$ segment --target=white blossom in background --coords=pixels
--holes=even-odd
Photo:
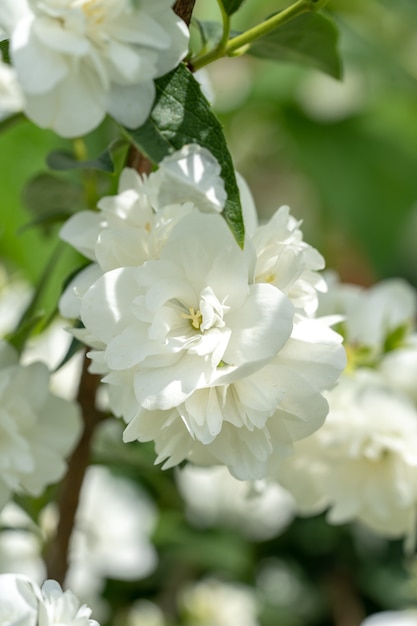
[[[388,387],[378,373],[362,369],[351,375],[344,376],[337,387],[328,394],[330,409],[324,426],[312,436],[296,444],[296,455],[282,467],[281,481],[295,497],[300,511],[305,514],[316,513],[328,509],[327,520],[332,523],[342,523],[359,520],[376,532],[388,537],[406,536],[413,543],[417,516],[417,411],[410,399]]]
[[[104,197],[98,203],[99,212],[85,211],[77,213],[67,221],[61,231],[61,237],[93,262],[70,283],[60,301],[60,312],[67,318],[79,317],[80,300],[89,287],[106,271],[120,267],[141,265],[148,260],[157,258],[175,224],[186,215],[194,211],[217,212],[222,211],[226,197],[223,180],[220,176],[220,167],[209,151],[195,144],[190,144],[161,161],[158,171],[147,176],[138,174],[134,169],[126,168],[121,173],[117,195]]]
[[[188,51],[188,29],[172,10],[172,0],[141,0],[137,3],[129,0],[3,0],[0,6],[0,24],[10,39],[10,56],[25,98],[25,114],[41,128],[48,128],[65,137],[74,137],[86,134],[98,126],[108,112],[119,122],[131,128],[137,127],[145,121],[151,109],[155,94],[154,79],[166,73],[178,65]]]
[[[81,423],[78,406],[51,394],[49,390],[49,370],[44,364],[37,362],[27,366],[20,365],[16,351],[10,345],[3,341],[0,346],[0,507],[4,506],[14,492],[30,494],[36,496],[40,495],[46,486],[59,480],[66,469],[65,457],[69,455],[77,440],[80,433]]]
[[[24,511],[14,502],[8,502],[0,513],[0,574],[7,573],[21,574],[40,584],[46,577],[46,568],[42,557],[43,537],[40,530]]]
[[[192,626],[237,626],[260,626],[257,617],[257,604],[255,595],[252,588],[236,583],[226,583],[213,578],[201,581],[185,589],[179,597],[185,624]]]
[[[341,314],[344,318],[341,326],[346,338],[346,348],[349,359],[347,372],[341,377],[338,386],[326,393],[330,408],[329,414],[322,428],[311,436],[296,444],[294,457],[287,459],[277,472],[280,481],[296,498],[298,510],[303,514],[313,514],[326,510],[328,522],[337,523],[360,521],[382,536],[393,538],[404,537],[407,549],[414,547],[417,516],[417,409],[415,383],[417,345],[415,329],[416,297],[415,290],[402,279],[389,279],[367,289],[358,286],[333,283],[326,294],[320,298],[320,311],[328,315]]]
[[[342,331],[349,349],[361,348],[360,359],[367,358],[366,364],[378,365],[386,349],[385,345],[394,332],[402,331],[399,338],[403,341],[412,331],[415,326],[415,319],[417,308],[417,296],[415,291],[405,280],[398,278],[386,279],[369,288],[362,287],[357,285],[339,283],[336,275],[330,275],[327,280],[329,287],[326,293],[320,295],[319,313],[323,315],[342,314],[344,318]]]
[[[362,622],[361,626],[417,626],[417,612],[412,610],[405,611],[388,611],[375,614],[368,617]]]
[[[9,273],[4,266],[0,264],[0,338],[4,338],[9,333],[14,331],[20,317],[29,303],[32,295],[32,290],[29,284],[19,275]]]
[[[10,574],[1,574],[0,579],[0,626],[57,626],[99,626],[97,621],[90,618],[91,610],[85,605],[81,605],[76,596],[69,590],[63,591],[58,583],[53,580],[48,580],[40,587],[29,579],[22,576]]]
[[[252,484],[234,479],[224,467],[211,467],[207,468],[188,465],[177,472],[176,478],[179,489],[185,500],[187,513],[190,521],[201,527],[208,527],[222,525],[235,529],[252,540],[265,540],[278,535],[288,526],[295,516],[295,505],[293,497],[285,490],[277,484],[271,483],[250,485]]]
[[[107,468],[92,465],[88,469],[82,488],[70,550],[70,566],[66,583],[82,598],[93,587],[101,587],[106,577],[123,580],[135,580],[147,576],[155,569],[157,562],[156,552],[150,541],[150,536],[156,524],[156,509],[139,488],[124,478],[113,476]]]
[[[66,577],[66,585],[84,602],[93,608],[95,615],[103,620],[109,617],[108,603],[102,596],[106,578],[127,581],[142,579],[153,572],[157,564],[157,555],[150,538],[156,524],[157,516],[156,508],[145,493],[135,484],[123,477],[113,475],[107,468],[99,466],[89,466],[83,484],[69,551],[69,565]],[[49,538],[55,536],[58,519],[56,507],[52,503],[47,505],[40,514],[40,527],[44,537]]]
[[[18,83],[15,70],[7,64],[2,61],[1,52],[0,55],[0,120],[1,120],[15,113],[22,111],[24,104],[24,98],[20,87]]]

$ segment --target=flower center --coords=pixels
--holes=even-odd
[[[198,330],[200,329],[201,324],[203,320],[203,318],[202,314],[200,310],[194,311],[196,310],[192,307],[191,307],[187,310],[190,312],[186,313],[182,313],[181,316],[184,319],[189,319],[191,322],[192,327]]]
[[[105,17],[105,11],[102,4],[102,0],[87,0],[82,3],[81,7],[87,19],[91,20],[95,22],[95,24],[99,24],[103,22]]]

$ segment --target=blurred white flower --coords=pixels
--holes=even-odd
[[[153,571],[157,562],[156,553],[149,539],[156,522],[156,514],[155,507],[140,489],[124,478],[114,476],[107,468],[96,466],[89,466],[82,488],[70,550],[70,565],[66,583],[83,599],[100,587],[105,578],[112,578],[124,580],[133,580],[145,577]]]
[[[359,113],[366,103],[369,86],[369,82],[365,76],[353,68],[345,67],[343,80],[338,80],[318,71],[309,71],[299,86],[296,95],[298,101],[305,113],[314,120],[323,123],[333,123]]]
[[[207,579],[185,589],[181,595],[180,600],[186,624],[190,626],[244,626],[258,626],[256,597],[252,588],[236,583],[227,583],[214,579]]]
[[[37,584],[22,576],[10,574],[1,574],[0,579],[0,626],[58,626],[99,626],[98,622],[90,618],[91,610],[85,605],[81,606],[75,595],[69,590],[63,591],[57,581],[47,580],[40,589]]]
[[[360,520],[376,532],[387,537],[405,537],[409,546],[414,544],[417,508],[417,409],[407,396],[389,387],[378,372],[360,368],[354,374],[342,376],[338,386],[328,393],[330,410],[324,426],[310,437],[297,443],[295,455],[284,463],[279,473],[281,483],[289,489],[296,499],[300,511],[304,514],[310,514],[329,509],[328,519],[332,524]]]
[[[29,303],[32,294],[32,290],[29,284],[19,276],[13,275],[9,275],[3,265],[0,265],[0,338],[4,338],[9,333],[15,329],[20,317]]]
[[[57,317],[42,333],[29,338],[25,345],[21,358],[21,364],[26,365],[35,362],[41,362],[45,364],[51,372],[49,386],[51,391],[58,396],[67,400],[74,400],[77,394],[84,356],[83,351],[80,350],[66,362],[64,366],[55,371],[61,363],[66,355],[70,346],[73,337],[67,331],[68,323]]]
[[[386,279],[369,288],[361,287],[357,285],[339,283],[336,275],[330,275],[327,280],[328,284],[328,289],[326,293],[320,294],[319,307],[319,315],[341,314],[344,318],[343,331],[346,343],[350,350],[361,349],[360,358],[366,357],[370,364],[375,365],[375,359],[379,360],[386,350],[397,346],[386,345],[394,334],[401,331],[400,336],[396,339],[397,343],[409,334],[414,326],[417,309],[417,293],[405,280],[398,278]]]
[[[147,600],[139,600],[130,607],[126,616],[126,620],[125,622],[126,626],[166,626],[166,622],[163,614],[157,605]]]
[[[37,362],[25,367],[19,364],[17,352],[5,342],[0,343],[0,506],[4,506],[12,492],[22,492],[37,496],[41,494],[46,485],[53,483],[61,478],[66,468],[65,458],[71,451],[79,435],[81,424],[78,406],[51,394],[48,388],[49,382],[49,371],[44,364]]]
[[[25,575],[36,582],[41,583],[45,578],[46,571],[45,564],[42,557],[42,538],[39,530],[25,512],[13,502],[9,502],[3,509],[0,514],[0,573],[12,573]]]
[[[362,622],[361,626],[417,626],[417,612],[412,610],[408,611],[390,611],[378,613],[370,616]]]
[[[195,144],[190,144],[165,159],[159,164],[159,169],[148,176],[141,176],[133,169],[125,168],[121,173],[117,195],[104,197],[98,203],[99,212],[83,211],[76,214],[69,219],[61,230],[61,237],[94,263],[77,275],[67,288],[60,302],[61,313],[66,317],[75,317],[79,315],[80,298],[102,273],[118,267],[139,265],[150,259],[157,258],[175,224],[182,218],[195,210],[213,212],[222,211],[226,197],[223,180],[220,175],[220,166],[207,150]]]
[[[28,582],[26,578],[9,573],[10,574],[0,574],[0,626],[37,626],[38,622],[38,612],[37,608],[38,602],[37,598],[31,587],[28,588]]]
[[[10,38],[10,56],[25,97],[25,113],[40,127],[52,129],[64,137],[74,137],[87,133],[99,125],[106,113],[110,113],[117,121],[131,128],[141,125],[149,114],[155,94],[154,79],[176,67],[188,50],[188,31],[184,23],[172,11],[172,0],[143,0],[137,5],[129,0],[3,0],[0,6],[0,24]]]
[[[292,520],[295,514],[295,505],[293,497],[279,485],[270,483],[250,485],[250,483],[234,479],[224,467],[215,467],[205,468],[188,465],[176,474],[177,483],[186,503],[189,518],[195,523],[202,527],[212,526],[220,524],[237,529],[252,540],[266,540],[279,534]]]
[[[22,92],[17,80],[16,73],[12,67],[1,60],[1,53],[0,55],[0,120],[12,114],[22,111],[24,104],[24,100]]]

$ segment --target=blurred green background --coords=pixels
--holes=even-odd
[[[281,204],[288,204],[294,216],[302,220],[306,240],[322,251],[328,266],[337,270],[345,281],[369,284],[387,276],[403,276],[417,286],[417,2],[413,0],[331,0],[325,12],[338,25],[345,78],[340,82],[308,68],[275,63],[247,56],[218,61],[207,69],[216,111],[223,123],[237,169],[245,176],[252,190],[261,218],[268,218]],[[295,521],[277,538],[252,543],[242,534],[221,525],[207,530],[193,526],[184,514],[183,503],[174,483],[174,474],[152,467],[153,451],[144,446],[127,451],[123,445],[115,458],[118,471],[141,483],[159,506],[161,519],[154,539],[160,556],[158,571],[149,579],[127,585],[109,580],[105,593],[119,614],[117,626],[125,624],[123,608],[139,596],[157,601],[169,614],[170,624],[224,626],[190,620],[172,605],[174,592],[187,583],[208,575],[246,584],[255,590],[261,607],[259,622],[262,626],[357,626],[365,613],[417,604],[417,583],[414,558],[404,556],[401,542],[385,542],[351,527],[328,527],[323,517]],[[0,257],[9,269],[21,271],[30,281],[37,282],[55,249],[58,224],[47,229],[27,227],[34,219],[39,221],[44,207],[33,186],[23,192],[28,180],[48,171],[44,160],[50,150],[73,145],[22,120],[0,133]],[[51,312],[66,276],[83,261],[64,245],[43,303]],[[233,28],[244,30],[286,4],[271,0],[247,0],[233,19]],[[104,149],[117,130],[107,121],[87,139],[89,155],[94,157]],[[198,0],[196,14],[201,19],[218,19],[216,3]],[[77,208],[77,186],[88,189],[88,180],[64,173],[58,177],[71,183],[74,194],[73,210]],[[115,192],[117,180],[100,174],[97,186],[102,194]],[[110,462],[101,443],[95,461]],[[54,199],[57,212],[68,211],[67,202]],[[117,453],[113,441],[110,454]]]

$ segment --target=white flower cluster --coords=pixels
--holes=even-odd
[[[188,29],[172,10],[173,0],[59,0],[3,0],[0,4],[0,23],[10,40],[10,55],[15,76],[0,66],[0,91],[3,82],[15,96],[8,109],[12,113],[20,104],[29,118],[42,128],[50,128],[63,137],[73,137],[85,134],[98,126],[108,112],[119,122],[131,128],[137,127],[145,121],[151,109],[155,94],[154,79],[176,67],[186,54],[188,47]],[[16,75],[24,101],[20,102],[19,90],[12,87]]]
[[[296,444],[296,454],[285,462],[278,473],[281,482],[296,498],[300,513],[311,514],[328,509],[328,519],[332,524],[359,520],[376,532],[388,537],[406,536],[408,545],[414,546],[417,510],[417,399],[415,382],[417,374],[417,335],[415,331],[416,295],[413,289],[402,280],[391,279],[383,282],[368,290],[355,286],[334,284],[323,298],[323,308],[326,313],[338,313],[346,316],[342,324],[349,364],[338,385],[327,394],[330,410],[324,426],[311,436]]]
[[[87,606],[81,605],[75,595],[69,589],[64,592],[56,581],[48,580],[40,588],[28,579],[22,576],[10,574],[2,574],[0,578],[0,626],[57,626],[100,626],[96,620],[90,619],[91,611]]]
[[[321,392],[334,384],[346,361],[340,336],[329,328],[327,320],[310,317],[317,306],[317,289],[325,286],[316,271],[324,266],[323,258],[304,241],[298,223],[283,206],[266,226],[250,229],[242,251],[219,212],[226,198],[217,163],[205,150],[191,144],[161,164],[160,170],[146,178],[126,169],[121,178],[119,195],[101,200],[98,212],[76,214],[64,228],[61,236],[95,262],[72,282],[61,302],[62,315],[79,316],[85,328],[75,333],[94,349],[89,353],[94,371],[102,374],[109,388],[112,411],[126,420],[125,441],[155,441],[159,461],[170,467],[188,459],[198,464],[225,464],[238,479],[263,478],[292,448],[292,442],[306,436],[321,426],[329,408]],[[247,189],[241,183],[246,223],[254,224],[253,204]]]
[[[0,342],[0,508],[4,506],[13,492],[26,493],[36,496],[40,495],[46,486],[59,480],[66,469],[65,458],[71,451],[80,433],[81,423],[78,406],[74,403],[55,396],[49,390],[49,369],[42,363],[36,362],[26,366],[20,365],[16,350],[4,341]]]

